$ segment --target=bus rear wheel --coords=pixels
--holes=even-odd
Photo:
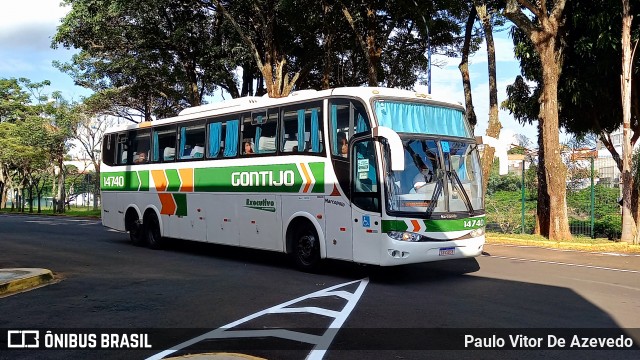
[[[144,225],[144,231],[146,239],[147,244],[150,248],[155,249],[160,249],[163,244],[163,240],[161,236],[159,222],[155,215],[149,215],[145,218]]]
[[[135,245],[141,245],[143,241],[143,228],[136,212],[132,210],[129,210],[125,218],[125,222],[126,230],[128,230],[131,243]]]
[[[320,263],[320,247],[318,235],[314,229],[307,227],[303,227],[297,231],[294,241],[293,253],[296,266],[301,270],[309,272],[317,270]]]

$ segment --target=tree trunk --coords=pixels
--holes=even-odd
[[[58,162],[59,169],[58,182],[57,207],[55,212],[60,213],[65,213],[65,196],[66,194],[64,180],[65,180],[63,164],[63,160],[61,157]]]
[[[630,13],[630,9],[629,0],[622,0],[623,7],[622,22],[622,67],[621,86],[623,117],[623,132],[622,165],[623,169],[621,174],[622,186],[622,227],[621,240],[630,243],[637,243],[637,228],[632,207],[632,192],[634,185],[634,180],[631,172],[632,150],[630,139],[631,109],[631,74],[632,70],[631,29],[632,17]]]
[[[488,14],[486,4],[476,5],[476,10],[482,23],[487,47],[489,86],[490,107],[488,127],[485,135],[498,139],[502,127],[498,117],[498,102],[497,95],[496,68],[495,47],[493,37],[493,32],[490,15]],[[483,154],[482,164],[483,182],[483,189],[487,188],[488,179],[494,158],[495,149],[491,147],[485,147]],[[477,4],[479,2],[473,1]]]
[[[465,99],[465,105],[466,111],[465,115],[467,120],[471,126],[473,132],[477,123],[477,118],[474,109],[471,90],[469,69],[468,62],[472,32],[477,14],[475,6],[471,6],[470,12],[465,27],[465,36],[462,51],[462,57],[461,62],[458,67],[461,73]],[[486,189],[485,185],[484,189]]]
[[[548,237],[549,231],[549,221],[550,217],[549,212],[549,197],[546,191],[547,187],[546,177],[545,162],[542,124],[538,121],[538,157],[537,176],[538,180],[537,197],[536,217],[536,221],[534,233],[540,235]]]
[[[566,167],[562,161],[559,136],[558,101],[558,82],[561,68],[559,54],[554,50],[556,38],[548,38],[542,39],[534,39],[542,63],[543,89],[540,101],[540,121],[542,125],[543,145],[545,153],[545,175],[547,186],[547,193],[549,197],[549,240],[567,240],[572,238],[569,228],[566,201]],[[543,36],[549,36],[548,32]]]
[[[30,184],[28,189],[29,199],[29,213],[33,213],[33,186],[34,185]]]

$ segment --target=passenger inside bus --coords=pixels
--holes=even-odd
[[[420,172],[414,177],[413,182],[413,189],[417,192],[426,185],[435,181],[435,173],[437,164],[437,160],[436,155],[430,152],[427,152],[427,156],[425,160],[417,159],[416,163],[420,169]]]
[[[250,141],[246,141],[245,143],[244,141],[244,154],[254,154],[253,147],[253,146]]]
[[[345,132],[338,132],[337,136],[338,142],[339,152],[340,156],[345,157],[347,157],[348,151],[348,143]]]
[[[139,164],[146,163],[147,161],[147,157],[146,152],[139,152],[135,154],[134,155],[133,160],[134,164]]]

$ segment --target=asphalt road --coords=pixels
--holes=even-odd
[[[295,270],[285,255],[261,251],[184,242],[157,251],[131,245],[124,234],[104,229],[98,221],[82,219],[0,215],[0,268],[31,267],[52,269],[59,282],[0,299],[0,358],[49,359],[88,358],[125,359],[215,351],[233,351],[274,359],[324,358],[329,359],[422,359],[427,357],[466,359],[565,359],[640,358],[640,257],[486,245],[486,255],[475,259],[414,265],[398,268],[365,267],[342,262],[328,262],[320,274],[307,274]],[[50,349],[6,350],[10,329],[37,329],[57,334],[80,333],[148,333],[152,348],[139,350]],[[622,337],[635,341],[633,350],[598,350],[570,347],[574,335],[591,338]],[[551,339],[567,339],[567,345],[561,350],[540,349]],[[519,350],[508,350],[511,339],[520,340]],[[507,345],[499,348],[500,337]]]

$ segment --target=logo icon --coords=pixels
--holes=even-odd
[[[9,348],[39,348],[39,330],[8,330],[8,339],[7,343]]]

